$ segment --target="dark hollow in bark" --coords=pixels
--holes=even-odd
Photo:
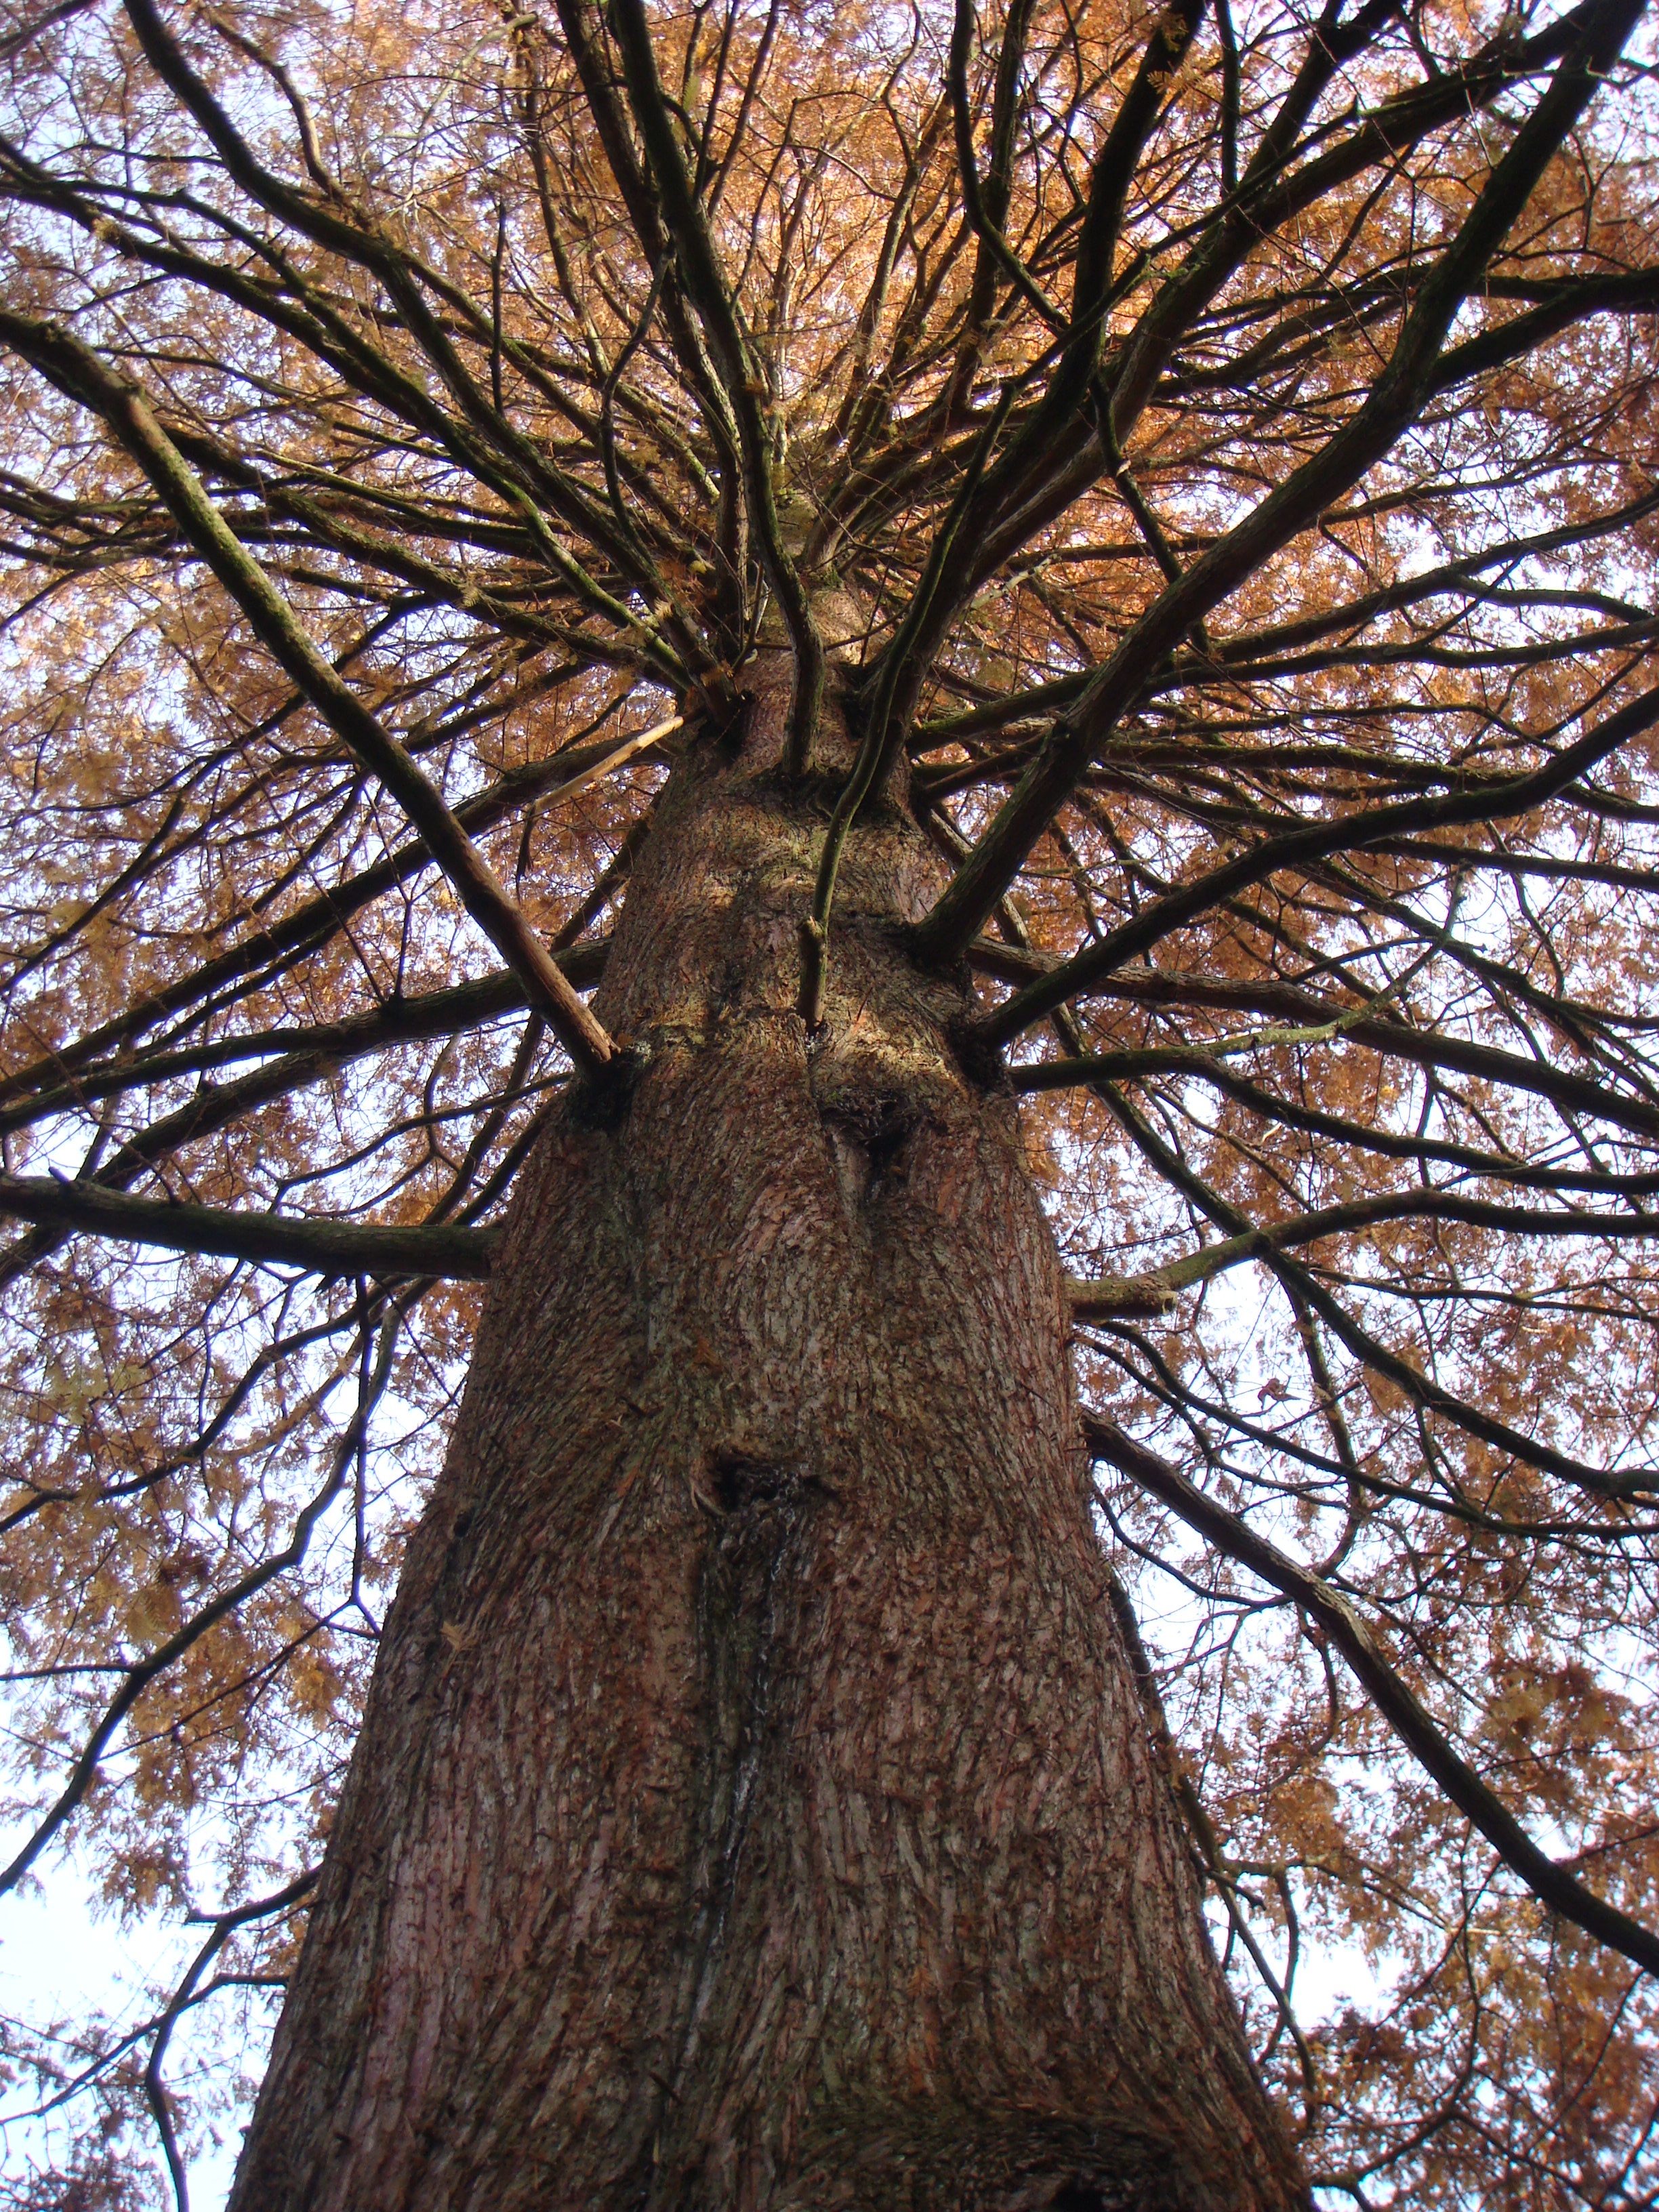
[[[1277,2209],[1305,2201],[1209,1948],[1170,1790],[1115,1626],[1085,1499],[1057,1256],[1025,1173],[1013,1107],[969,1083],[948,1048],[963,991],[906,962],[901,933],[936,888],[927,843],[894,807],[854,831],[836,904],[827,1027],[812,1039],[792,1009],[824,808],[777,774],[788,671],[769,655],[741,750],[690,744],[666,787],[611,956],[599,1012],[645,1055],[632,1093],[550,1128],[516,1200],[450,1459],[410,1551],[305,1948],[238,2178],[234,2212],[772,2212]],[[824,766],[845,766],[846,736],[832,711]]]

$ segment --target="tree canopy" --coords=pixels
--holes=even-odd
[[[801,1018],[817,1022],[835,976],[836,854],[859,809],[907,804],[952,870],[909,949],[978,978],[963,1064],[1022,1095],[1029,1151],[1068,1268],[1102,1538],[1253,2043],[1325,2203],[1636,2208],[1659,2194],[1659,1714],[1650,1674],[1659,1599],[1659,686],[1654,683],[1658,222],[1650,32],[1635,0],[1216,0],[647,6],[65,1],[15,11],[2,39],[4,950],[1,1569],[12,1888],[70,1856],[116,1914],[198,1923],[187,1972],[114,2018],[6,2021],[11,2107],[51,2113],[4,2184],[19,2206],[183,2203],[191,2150],[235,2111],[296,1938],[404,1538],[445,1438],[514,1172],[569,1086],[619,1080],[635,1049],[586,1006],[669,760],[737,730],[758,641],[793,652],[789,772],[823,787],[817,896],[800,917]],[[848,777],[814,764],[824,687],[842,686],[860,752]]]

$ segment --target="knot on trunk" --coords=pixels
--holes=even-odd
[[[905,1150],[921,1118],[913,1102],[898,1094],[884,1092],[839,1097],[820,1108],[820,1115],[836,1178],[849,1212],[869,1206],[879,1197],[883,1185],[896,1173]]]

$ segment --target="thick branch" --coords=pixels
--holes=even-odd
[[[958,954],[973,937],[1158,665],[1198,623],[1301,532],[1388,453],[1431,390],[1443,343],[1463,300],[1510,229],[1563,140],[1594,94],[1640,13],[1640,0],[1605,0],[1587,12],[1584,29],[1492,173],[1455,237],[1425,279],[1389,359],[1352,418],[1167,589],[1128,633],[1017,786],[972,856],[916,933],[919,949],[935,959]]]
[[[1287,1292],[1304,1302],[1364,1365],[1383,1376],[1423,1411],[1436,1414],[1500,1452],[1601,1498],[1620,1501],[1659,1495],[1659,1475],[1649,1469],[1626,1473],[1591,1466],[1509,1425],[1445,1388],[1367,1331],[1315,1275],[1264,1237],[1255,1253],[1278,1276]],[[1103,1080],[1092,1087],[1157,1170],[1231,1237],[1255,1237],[1257,1225],[1199,1176],[1115,1085]]]
[[[615,0],[611,12],[632,106],[677,253],[687,295],[702,319],[720,368],[739,435],[745,496],[762,563],[782,612],[793,651],[793,689],[787,737],[787,757],[793,773],[805,770],[820,709],[827,667],[824,649],[799,573],[783,544],[774,495],[769,441],[757,402],[761,368],[743,332],[685,163],[659,79],[649,25],[639,0]]]
[[[321,655],[264,571],[243,549],[135,386],[112,374],[90,349],[54,325],[0,310],[0,335],[56,386],[99,415],[155,486],[189,544],[240,607],[263,644],[340,738],[397,799],[453,884],[464,906],[523,981],[530,1006],[543,1014],[582,1073],[599,1074],[616,1055],[612,1040],[571,986],[434,787]]]
[[[248,936],[170,984],[138,998],[115,1018],[0,1080],[0,1100],[9,1099],[66,1079],[167,1017],[200,1006],[266,963],[285,964],[314,952],[334,939],[356,913],[431,863],[423,842],[404,845],[273,923],[259,923]],[[580,783],[598,748],[582,748],[510,773],[462,804],[455,817],[470,833],[488,830],[551,788],[556,798]],[[581,988],[598,981],[594,946],[564,949],[572,940],[568,924],[553,951],[572,983]],[[514,1006],[524,1003],[523,984],[514,978]],[[641,816],[629,840],[649,817]]]
[[[365,1012],[333,1022],[234,1034],[139,1058],[124,1058],[113,1066],[94,1066],[18,1104],[0,1109],[0,1132],[18,1128],[100,1099],[248,1059],[278,1057],[292,1079],[283,1090],[327,1079],[349,1060],[428,1039],[455,1037],[524,1009],[524,985],[510,970],[503,970],[448,989],[394,998]],[[610,942],[606,939],[559,955],[561,969],[580,988],[591,988],[602,973]]]
[[[1498,820],[1528,812],[1565,791],[1591,766],[1659,722],[1659,685],[1632,700],[1533,772],[1473,792],[1455,792],[1433,799],[1416,798],[1301,826],[1257,844],[1159,900],[1004,1001],[976,1027],[987,1044],[1004,1044],[1068,1000],[1090,991],[1166,937],[1247,888],[1281,872],[1305,868],[1338,851],[1360,851],[1382,840],[1474,822]]]
[[[1166,1504],[1211,1545],[1293,1601],[1340,1650],[1389,1723],[1429,1774],[1540,1902],[1652,1974],[1659,1975],[1659,1936],[1595,1894],[1540,1850],[1511,1814],[1457,1753],[1415,1696],[1383,1656],[1366,1622],[1347,1599],[1311,1571],[1299,1565],[1187,1480],[1176,1468],[1103,1418],[1085,1413],[1083,1424],[1089,1449]]]
[[[486,1279],[500,1232],[493,1228],[381,1226],[293,1218],[140,1199],[91,1182],[0,1175],[0,1213],[43,1227],[187,1253],[219,1255],[262,1265],[293,1267],[330,1275],[415,1275]]]
[[[1067,1279],[1067,1292],[1073,1319],[1083,1321],[1152,1316],[1170,1311],[1177,1294],[1272,1250],[1284,1251],[1391,1222],[1422,1220],[1446,1221],[1516,1235],[1552,1238],[1659,1239],[1659,1212],[1632,1212],[1623,1215],[1510,1206],[1431,1188],[1379,1194],[1255,1227],[1182,1255],[1155,1269],[1115,1279]]]

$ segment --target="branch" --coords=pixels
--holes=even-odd
[[[113,1018],[0,1080],[0,1100],[10,1099],[66,1077],[167,1017],[196,1006],[266,963],[292,964],[333,939],[356,913],[428,865],[431,856],[423,843],[411,842],[272,922],[258,922],[243,939],[170,984],[139,997]],[[470,833],[488,830],[550,789],[556,799],[581,783],[569,779],[572,768],[585,772],[597,749],[586,746],[508,773],[456,809],[456,818]],[[554,956],[577,987],[597,981],[596,947],[565,948],[572,935],[568,923],[554,945]],[[522,984],[513,977],[514,1007],[526,1003]],[[650,818],[641,815],[635,830]]]
[[[1431,394],[1443,344],[1463,301],[1507,234],[1560,144],[1593,97],[1641,13],[1641,0],[1601,0],[1583,15],[1584,28],[1491,174],[1456,234],[1427,275],[1388,359],[1352,416],[1162,593],[1104,663],[1069,720],[1058,726],[951,884],[915,932],[916,948],[930,959],[951,958],[964,949],[1163,660],[1190,630],[1385,457]]]
[[[386,1302],[380,1347],[370,1367],[367,1351],[374,1338],[366,1322],[362,1336],[364,1364],[355,1413],[343,1432],[321,1486],[295,1513],[288,1542],[210,1600],[168,1639],[128,1668],[123,1685],[104,1711],[83,1745],[60,1792],[32,1834],[0,1875],[0,1896],[11,1891],[82,1802],[98,1777],[103,1753],[146,1689],[243,1603],[304,1559],[318,1522],[340,1493],[361,1446],[366,1446],[369,1419],[386,1389],[404,1313],[396,1297]]]
[[[230,178],[262,207],[315,243],[357,264],[383,284],[408,329],[459,405],[466,427],[433,407],[419,382],[393,369],[392,376],[415,404],[415,416],[438,423],[447,443],[459,433],[467,464],[508,501],[528,506],[531,529],[550,566],[629,628],[637,627],[626,607],[600,588],[551,537],[525,488],[529,486],[574,531],[629,574],[651,603],[667,602],[697,672],[713,673],[693,628],[681,621],[672,590],[648,560],[641,567],[638,537],[617,532],[608,514],[579,485],[551,466],[544,449],[517,431],[507,416],[490,407],[421,289],[429,288],[496,356],[502,340],[490,317],[435,268],[416,258],[365,213],[334,192],[301,193],[264,165],[166,26],[154,0],[125,0],[126,11],[149,62],[208,137]],[[508,339],[505,348],[519,369],[546,397],[554,392],[524,349]],[[325,319],[354,352],[358,343],[336,315],[325,310]],[[274,65],[238,33],[234,42],[269,71]],[[301,281],[295,289],[319,308],[319,295]],[[505,471],[490,460],[491,451],[506,462]],[[268,242],[261,251],[276,258]]]
[[[465,908],[522,980],[531,1008],[544,1015],[583,1076],[597,1076],[617,1057],[614,1042],[569,983],[435,787],[319,653],[264,571],[244,550],[155,417],[140,388],[115,374],[82,342],[52,325],[0,308],[0,335],[54,386],[100,416],[152,483],[193,550],[224,587],[285,672],[356,757],[392,793],[453,885]]]
[[[380,1226],[235,1212],[220,1208],[139,1199],[88,1182],[0,1174],[0,1214],[45,1227],[194,1254],[213,1254],[262,1265],[292,1266],[331,1276],[426,1275],[487,1279],[501,1231],[492,1228]]]
[[[1364,1328],[1318,1279],[1266,1237],[1260,1238],[1255,1252],[1275,1273],[1288,1292],[1306,1303],[1363,1364],[1388,1377],[1413,1402],[1510,1456],[1601,1498],[1623,1502],[1659,1494],[1659,1475],[1649,1471],[1625,1474],[1590,1466],[1490,1416],[1409,1363]],[[1231,1237],[1256,1237],[1256,1225],[1197,1175],[1113,1084],[1102,1081],[1094,1091],[1158,1171]]]
[[[975,1027],[975,1036],[990,1045],[1003,1044],[1069,1000],[1094,988],[1166,937],[1238,892],[1286,870],[1304,869],[1338,851],[1359,851],[1390,837],[1470,823],[1497,820],[1529,812],[1560,793],[1619,746],[1659,723],[1659,685],[1627,703],[1533,772],[1478,789],[1361,809],[1336,821],[1306,823],[1263,842],[1168,895],[1006,1000]]]
[[[523,984],[507,969],[447,989],[388,999],[368,1012],[333,1022],[226,1035],[198,1044],[84,1067],[60,1083],[27,1096],[21,1104],[0,1105],[0,1133],[104,1098],[248,1059],[281,1057],[292,1080],[283,1089],[326,1079],[352,1060],[411,1042],[459,1036],[524,1010]],[[558,956],[562,970],[580,987],[592,987],[602,972],[611,941],[607,938]]]
[[[1157,1075],[1186,1075],[1237,1095],[1223,1061],[1240,1050],[1319,1042],[1340,1035],[1370,1049],[1431,1067],[1446,1067],[1547,1098],[1562,1112],[1589,1115],[1652,1142],[1659,1142],[1659,1105],[1624,1097],[1594,1079],[1470,1041],[1425,1033],[1350,1009],[1347,1018],[1329,1019],[1304,1032],[1267,1032],[1220,1049],[1176,1045],[1133,1048],[1018,1066],[1010,1071],[1013,1088],[1027,1093],[1091,1085],[1102,1081],[1141,1081]]]
[[[632,107],[677,253],[687,295],[703,324],[718,361],[738,430],[745,496],[761,560],[781,609],[794,652],[793,687],[786,747],[791,773],[805,773],[818,719],[825,680],[826,654],[801,578],[782,541],[772,484],[769,441],[757,403],[762,375],[720,270],[714,244],[696,198],[658,75],[650,27],[639,0],[614,0],[611,13]]]
[[[986,460],[1012,406],[1015,389],[1011,382],[978,441],[960,489],[931,550],[927,567],[891,649],[883,656],[859,754],[834,810],[821,854],[811,915],[800,924],[802,971],[798,1009],[811,1032],[817,1033],[824,1018],[828,930],[840,860],[852,824],[872,793],[886,778],[899,750],[912,700],[896,701],[896,688],[904,680],[908,643],[922,629],[933,597],[951,563],[952,550],[966,518]],[[908,669],[911,698],[921,675],[919,665]]]
[[[973,143],[974,113],[967,79],[968,59],[976,34],[973,0],[956,0],[953,31],[948,55],[947,76],[964,214],[987,255],[986,268],[994,262],[1053,331],[1064,332],[1065,318],[1036,283],[1001,230],[1008,194],[1008,173],[1016,114],[1015,94],[1030,0],[1024,0],[1005,25],[994,101],[992,155],[989,174],[981,187]],[[969,319],[970,340],[988,307],[981,270],[976,269]]]
[[[1364,1619],[1346,1596],[1287,1556],[1190,1482],[1176,1468],[1100,1416],[1083,1414],[1085,1438],[1092,1455],[1114,1466],[1168,1506],[1215,1548],[1291,1600],[1340,1651],[1390,1727],[1456,1807],[1486,1838],[1503,1862],[1547,1907],[1659,1977],[1659,1936],[1589,1890],[1535,1845],[1521,1825],[1455,1750],[1414,1694],[1385,1659]]]
[[[1659,1212],[1609,1215],[1504,1205],[1431,1188],[1351,1201],[1243,1231],[1141,1273],[1113,1279],[1067,1279],[1067,1294],[1073,1319],[1082,1321],[1150,1316],[1172,1310],[1177,1294],[1271,1250],[1279,1252],[1393,1221],[1448,1221],[1518,1235],[1557,1237],[1659,1238]]]

